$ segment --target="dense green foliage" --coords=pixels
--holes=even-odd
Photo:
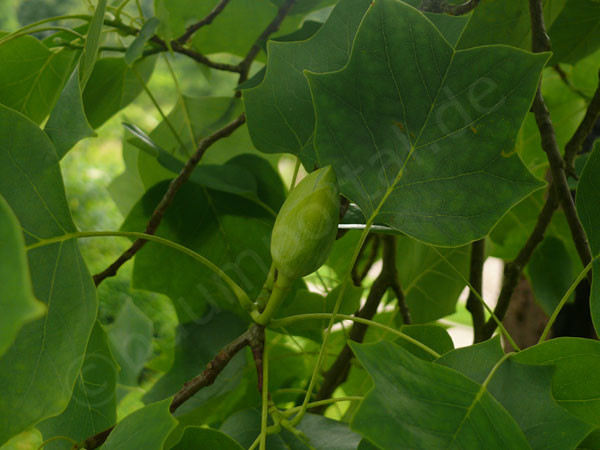
[[[596,0],[470,0],[463,4],[434,0],[100,0],[81,3],[25,0],[0,4],[0,354],[0,448],[246,449],[388,450],[403,449],[600,449],[600,220],[600,143],[595,142],[600,114],[600,3]],[[483,298],[482,270],[488,256],[505,261],[498,298]],[[105,149],[121,144],[123,165],[105,190],[92,183],[106,166],[120,167]],[[457,322],[473,336],[473,344],[455,348]],[[516,310],[518,287],[530,289],[530,309]]]

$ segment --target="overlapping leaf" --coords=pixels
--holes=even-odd
[[[177,421],[172,416],[169,411],[169,407],[172,399],[168,398],[162,401],[148,405],[134,412],[118,423],[114,430],[111,432],[103,446],[103,450],[119,450],[133,447],[148,450],[162,450],[164,442],[169,434],[177,425]]]
[[[138,377],[151,353],[151,349],[153,330],[152,321],[138,309],[130,298],[127,298],[116,319],[107,329],[113,355],[120,368],[118,376],[119,384],[129,386],[137,386],[138,382]]]
[[[0,68],[0,103],[5,105],[22,113],[38,124],[42,122],[48,114],[56,101],[72,70],[73,61],[78,52],[70,50],[50,50],[42,43],[33,37],[29,36],[22,36],[0,45],[0,60],[2,64]]]
[[[88,122],[83,105],[82,94],[91,75],[98,55],[105,10],[107,5],[107,0],[98,0],[96,8],[88,29],[83,50],[76,68],[71,74],[46,124],[44,129],[54,144],[59,160],[78,142],[82,139],[94,135],[93,129]]]
[[[6,262],[0,266],[0,310],[4,312],[0,317],[0,357],[13,342],[20,328],[26,323],[38,318],[44,314],[46,310],[45,306],[34,297],[29,270],[23,236],[17,219],[3,197],[0,194],[0,260]]]
[[[397,263],[399,279],[414,323],[426,323],[451,314],[455,311],[456,302],[465,285],[464,279],[468,277],[469,268],[470,250],[468,246],[453,248],[443,248],[433,249],[429,246],[404,236],[397,238]],[[443,258],[439,255],[438,251],[442,254]]]
[[[59,415],[44,421],[36,426],[42,432],[45,439],[49,439],[56,436],[66,436],[78,441],[102,431],[114,425],[116,421],[116,389],[118,366],[111,353],[107,335],[102,326],[96,322],[89,340],[84,361],[76,382],[72,397],[66,409]],[[63,439],[46,444],[45,448],[49,450],[70,449],[73,444]]]
[[[14,343],[0,359],[0,413],[4,419],[0,423],[0,442],[43,419],[60,413],[68,405],[85,353],[88,339],[96,317],[97,302],[95,288],[74,240],[29,250],[29,264],[35,297],[47,305],[47,314],[41,319],[23,326]],[[56,153],[50,141],[37,125],[13,110],[0,105],[0,140],[3,144],[0,150],[0,191],[18,218],[28,243],[75,231],[68,208]]]
[[[519,128],[528,109],[548,54],[533,54],[503,46],[491,46],[455,51],[433,25],[419,12],[406,4],[392,0],[381,0],[373,5],[365,16],[355,39],[350,60],[343,70],[326,74],[307,74],[313,96],[317,119],[315,144],[320,162],[334,166],[343,193],[360,206],[365,215],[431,244],[456,246],[484,236],[510,207],[543,185],[529,173],[518,157],[511,154]]]
[[[83,92],[83,104],[87,118],[92,128],[96,129],[117,112],[133,101],[143,90],[141,82],[133,71],[136,71],[143,82],[147,82],[153,71],[156,59],[153,57],[146,58],[129,67],[123,58],[110,57],[99,59],[90,75],[90,79]]]
[[[375,386],[362,402],[352,422],[352,427],[381,448],[496,448],[525,449],[530,448],[523,434],[511,416],[487,391],[485,385],[480,385],[451,369],[421,360],[402,348],[389,342],[383,341],[375,344],[351,344],[352,349],[373,379]]]
[[[515,355],[514,361],[522,364],[553,365],[555,370],[552,380],[552,395],[558,404],[580,419],[596,427],[600,427],[600,380],[596,377],[590,375],[597,373],[600,369],[600,343],[594,340],[575,338],[557,338],[529,348]]]
[[[596,0],[567,0],[565,6],[556,20],[549,29],[549,33],[552,44],[553,56],[550,63],[555,64],[560,62],[573,63],[595,51],[600,45],[600,3]]]
[[[271,230],[274,219],[272,213],[241,197],[207,189],[189,181],[179,191],[163,220],[157,234],[179,243],[203,255],[225,271],[254,298],[258,295],[271,263],[269,247]],[[135,287],[166,294],[172,299],[181,322],[186,322],[202,316],[208,304],[235,310],[239,308],[236,298],[224,282],[214,273],[198,262],[166,246],[150,243],[136,256],[133,274],[133,283]],[[122,228],[131,231],[144,229],[149,218],[169,185],[163,181],[148,191],[127,218]]]
[[[502,1],[483,1],[475,9],[461,38],[457,48],[464,49],[481,45],[498,44],[505,44],[526,49],[531,49],[530,19],[528,3],[520,0],[506,0]],[[566,0],[542,0],[546,27],[549,28],[565,6]]]
[[[244,97],[250,134],[254,145],[263,152],[272,153],[286,152],[301,155],[308,169],[312,169],[316,162],[311,138],[314,130],[314,113],[309,87],[301,71],[326,72],[342,68],[347,61],[351,48],[353,39],[361,19],[370,3],[368,0],[342,0],[332,12],[328,20],[312,38],[302,42],[269,42],[268,47],[268,58],[267,71],[263,83],[255,88],[244,91]]]
[[[192,448],[196,450],[212,450],[216,449],[225,450],[243,450],[243,448],[235,441],[223,433],[213,429],[197,427],[186,427],[181,439],[175,446],[171,447],[174,450],[187,450]]]
[[[488,389],[492,396],[501,403],[517,422],[533,449],[555,449],[574,448],[592,428],[561,407],[555,402],[551,390],[554,368],[550,365],[544,366],[524,365],[509,359],[500,366],[489,383]],[[490,370],[500,359],[504,353],[500,345],[500,340],[496,339],[472,346],[455,350],[439,358],[436,363],[451,367],[478,382],[483,382]]]

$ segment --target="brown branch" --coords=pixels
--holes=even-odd
[[[567,143],[565,147],[565,154],[564,159],[567,170],[569,170],[570,174],[575,174],[574,163],[575,158],[582,148],[583,143],[593,130],[594,126],[600,117],[600,81],[599,84],[582,120],[571,139]],[[600,77],[600,71],[598,75]]]
[[[279,9],[277,14],[256,40],[245,57],[239,64],[238,66],[240,74],[239,83],[246,81],[251,64],[261,50],[261,46],[271,35],[277,31],[296,0],[286,0],[284,4]]]
[[[156,45],[155,47],[149,50],[144,52],[145,56],[166,51],[170,48],[175,52],[185,55],[198,62],[212,68],[219,70],[240,73],[241,69],[238,65],[234,65],[223,63],[214,62],[199,52],[184,46],[176,40],[169,42],[169,45],[157,35],[151,37],[149,41]],[[131,36],[136,36],[139,34],[140,30],[134,27],[129,26],[120,21],[116,20],[105,19],[104,24],[118,29]]]
[[[383,237],[383,264],[381,272],[372,285],[365,304],[354,316],[370,320],[373,318],[381,301],[387,290],[395,284],[399,289],[399,284],[397,278],[395,237],[387,235]],[[346,380],[350,369],[350,364],[353,354],[347,343],[339,354],[337,358],[325,374],[324,379],[316,396],[316,400],[322,400],[331,397],[336,388]],[[349,340],[357,342],[362,342],[368,327],[365,323],[354,323],[349,334]],[[326,405],[313,408],[310,411],[314,413],[322,413],[327,407]]]
[[[565,170],[565,164],[558,146],[554,129],[549,112],[541,92],[541,81],[534,99],[532,108],[541,137],[542,148],[546,152],[549,162],[555,191],[566,217],[576,249],[584,267],[591,261],[591,250],[585,233],[577,215],[575,205],[567,181]],[[538,53],[550,50],[550,40],[546,32],[541,0],[529,0],[529,4],[532,32],[532,50]]]
[[[147,234],[154,234],[159,226],[166,211],[170,205],[179,189],[190,176],[207,149],[214,143],[223,138],[228,136],[245,122],[245,115],[241,114],[236,119],[217,131],[201,140],[196,151],[187,162],[177,177],[172,180],[166,192],[152,214],[144,232]],[[96,287],[104,280],[109,277],[115,276],[120,267],[129,260],[145,245],[147,241],[143,239],[138,239],[107,268],[103,271],[93,276]]]
[[[162,51],[167,51],[170,47],[173,51],[187,56],[199,63],[203,64],[209,67],[219,70],[231,72],[240,73],[241,69],[239,65],[234,65],[225,63],[221,63],[213,61],[201,53],[190,48],[184,46],[175,40],[169,42],[169,45],[162,39],[159,36],[155,35],[149,41],[159,46]]]
[[[351,276],[354,286],[361,286],[367,274],[377,259],[380,237],[373,234],[369,234],[360,250],[357,258],[351,272]],[[370,243],[370,251],[364,267],[360,270],[359,263],[362,256],[369,245]]]
[[[204,26],[211,24],[214,19],[222,12],[229,2],[231,0],[221,0],[213,9],[209,14],[199,21],[187,27],[186,32],[178,38],[176,40],[179,44],[184,45],[198,30]]]
[[[476,294],[482,292],[483,267],[485,260],[485,238],[471,243],[470,274],[469,280],[472,287],[467,300],[466,309],[471,313],[474,333],[474,342],[480,342],[485,322],[485,317],[484,308]]]
[[[205,370],[199,375],[185,383],[183,387],[174,396],[169,409],[171,413],[202,389],[213,384],[217,377],[238,352],[247,346],[251,347],[254,354],[255,349],[260,348],[260,359],[255,358],[257,369],[262,376],[262,349],[264,346],[264,327],[254,323],[249,329],[233,341],[221,349],[217,355],[208,363]],[[83,449],[90,450],[96,449],[104,443],[112,431],[116,427],[113,426],[96,434],[73,446],[73,450]],[[262,389],[262,380],[259,379],[260,388]]]
[[[464,3],[457,5],[447,3],[447,1],[443,0],[423,0],[422,4],[420,9],[425,12],[444,13],[455,16],[460,15],[466,14],[474,9],[480,2],[480,0],[469,0]]]
[[[503,320],[523,270],[528,263],[534,251],[544,238],[545,231],[550,223],[553,215],[559,204],[552,185],[547,188],[548,195],[544,205],[538,217],[533,231],[515,259],[505,265],[504,272],[503,283],[494,312],[497,318],[501,321]],[[491,317],[485,324],[480,335],[476,337],[475,342],[480,342],[491,338],[498,325]]]

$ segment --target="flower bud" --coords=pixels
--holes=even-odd
[[[271,238],[271,253],[274,264],[278,272],[278,278],[284,277],[291,281],[307,275],[318,269],[326,260],[336,236],[339,217],[339,190],[336,178],[330,165],[313,172],[304,178],[291,192],[282,206],[276,219]]]

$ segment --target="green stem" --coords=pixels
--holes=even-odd
[[[78,442],[71,438],[66,436],[56,436],[51,438],[50,438],[41,443],[39,447],[37,447],[37,450],[41,450],[42,449],[48,444],[55,441],[62,440],[67,441],[73,444],[78,444]]]
[[[592,259],[592,260],[579,274],[575,280],[570,286],[554,310],[547,323],[539,339],[538,344],[543,342],[546,338],[550,330],[558,315],[569,298],[583,278],[584,278],[592,267],[594,261],[600,257],[600,255]]]
[[[469,288],[471,293],[478,299],[486,310],[491,316],[496,323],[502,334],[509,342],[516,351],[520,351],[520,349],[510,334],[506,329],[490,307],[486,303],[480,293],[476,290],[465,276],[452,264],[447,260],[437,248],[430,246],[430,248],[434,250],[459,276],[466,284]]]
[[[238,285],[222,270],[208,259],[188,248],[167,239],[157,236],[139,232],[119,231],[90,231],[86,232],[75,232],[41,240],[26,247],[28,251],[44,246],[76,238],[97,237],[125,237],[145,240],[168,246],[185,254],[198,261],[217,274],[232,290],[243,308],[248,311],[253,311],[254,305],[247,293]]]
[[[267,278],[256,300],[257,306],[259,311],[263,312],[272,292],[275,278],[275,268],[274,263],[272,263],[268,273]]]
[[[264,311],[260,315],[260,316],[254,321],[260,325],[266,326],[271,320],[274,315],[289,292],[293,281],[279,273],[273,285],[273,289]]]
[[[324,360],[330,334],[334,324],[338,312],[349,280],[351,275],[351,271],[360,253],[360,251],[368,235],[374,220],[378,212],[378,209],[366,223],[365,228],[361,234],[345,273],[342,279],[343,281],[342,286],[338,294],[324,337],[317,360],[309,384],[308,388],[299,412],[291,422],[292,426],[297,425],[302,419],[308,408],[308,404],[312,395],[320,370]]]
[[[311,408],[324,405],[327,405],[339,402],[360,401],[365,398],[362,396],[344,396],[346,397],[341,397],[326,399],[309,403],[308,402],[308,407]],[[301,410],[302,406],[298,406],[288,409],[280,414],[286,418],[292,415]]]
[[[407,335],[400,331],[380,323],[370,320],[345,314],[321,313],[310,313],[304,314],[295,315],[271,321],[269,325],[272,328],[277,328],[284,327],[296,321],[307,320],[333,319],[333,317],[343,320],[348,320],[372,326],[386,331],[399,337],[408,342],[412,343],[431,355],[435,358],[439,358],[441,355],[421,342]]]
[[[0,46],[12,40],[22,36],[27,35],[38,32],[48,31],[53,30],[66,32],[76,36],[76,37],[80,39],[85,40],[85,36],[68,27],[54,26],[47,26],[25,32],[14,32],[6,36],[0,40]]]
[[[266,443],[268,423],[268,404],[269,400],[268,395],[268,351],[267,342],[266,339],[263,347],[263,351],[262,362],[263,366],[262,395],[261,427],[260,438],[260,450],[266,450]]]
[[[7,40],[13,39],[12,36],[17,35],[27,34],[23,32],[31,29],[43,24],[62,20],[77,19],[87,21],[89,22],[92,19],[90,15],[79,15],[64,15],[47,18],[39,21],[34,22],[23,27],[8,34],[1,39],[0,40],[0,46]]]

